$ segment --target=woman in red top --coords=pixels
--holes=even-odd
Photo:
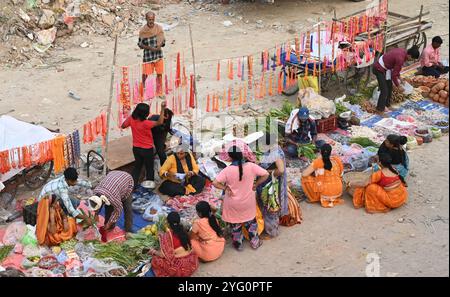
[[[145,164],[146,174],[146,180],[154,181],[154,144],[152,132],[152,128],[163,124],[164,118],[164,111],[166,106],[166,102],[161,102],[161,113],[158,121],[151,121],[147,119],[150,112],[150,108],[148,104],[144,103],[138,103],[131,116],[130,116],[122,123],[122,130],[131,126],[133,142],[133,152],[135,159],[135,166],[132,174],[134,182],[134,188],[136,188],[139,183],[139,179],[142,168]]]
[[[392,160],[390,154],[382,154],[379,156],[381,169],[373,173],[370,179],[370,183],[365,187],[358,187],[354,190],[353,197],[353,203],[356,209],[357,208],[365,207],[366,211],[370,213],[385,212],[389,211],[391,209],[400,207],[407,201],[408,195],[405,182],[403,178],[392,165]]]
[[[187,277],[192,275],[198,267],[198,257],[192,249],[188,234],[181,223],[179,214],[176,212],[170,212],[167,217],[167,221],[169,225],[169,229],[167,232],[159,234],[160,248],[160,252],[150,248],[149,254],[153,256],[151,264],[153,271],[157,277]]]

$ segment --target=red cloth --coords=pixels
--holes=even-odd
[[[176,249],[177,249],[177,248],[182,246],[181,242],[178,236],[177,235],[172,233],[173,239],[173,248]]]
[[[188,277],[192,275],[196,270],[199,264],[197,255],[193,252],[183,257],[175,257],[174,253],[174,249],[173,240],[171,232],[166,232],[159,235],[161,252],[164,254],[164,258],[154,255],[152,259],[151,265],[154,272],[157,277]]]
[[[381,187],[385,187],[390,185],[398,180],[400,180],[399,176],[390,177],[386,176],[381,172],[381,178],[379,182],[378,183]]]
[[[407,59],[407,51],[402,48],[395,48],[390,50],[382,56],[384,64],[387,70],[392,70],[392,80],[395,85],[399,87],[399,83],[400,73],[402,68]],[[383,73],[387,72],[380,64],[377,60],[374,64],[375,69]]]
[[[130,115],[124,122],[123,125],[124,128],[131,127],[132,133],[133,142],[133,146],[136,147],[146,149],[153,148],[154,144],[153,137],[151,129],[156,126],[154,121],[146,120],[142,121],[133,119]]]

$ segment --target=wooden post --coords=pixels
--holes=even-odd
[[[194,83],[194,90],[195,98],[197,103],[195,107],[196,111],[195,115],[195,121],[199,121],[200,119],[200,131],[202,128],[202,122],[198,115],[198,114],[200,110],[199,105],[199,101],[196,84],[197,75],[196,74],[195,59],[194,46],[192,34],[191,24],[189,23],[188,25],[190,38],[191,50],[193,63]],[[191,135],[193,138],[194,133],[194,129],[193,120],[191,117],[190,129],[191,127]],[[192,118],[194,116],[193,112],[192,114]],[[193,149],[194,147],[194,142],[192,147]]]
[[[106,175],[106,171],[108,158],[109,134],[110,121],[111,115],[111,111],[113,96],[113,92],[114,80],[115,72],[116,60],[117,50],[118,36],[116,33],[115,38],[112,66],[110,84],[109,97],[109,101],[107,111],[107,112],[106,135],[105,140],[104,161],[103,174]]]
[[[321,20],[319,17],[318,22],[318,51],[319,61],[318,66],[319,64],[318,71],[319,71],[318,78],[318,90],[319,96],[321,93],[321,68],[322,64],[321,55]]]
[[[421,5],[419,17],[419,22],[418,20],[419,25],[417,31],[418,38],[420,38],[420,33],[422,25],[421,25],[423,10],[423,5]],[[425,47],[427,46],[425,43]]]
[[[383,26],[384,28],[384,39],[383,54],[387,53],[386,52],[387,44],[387,34],[388,30],[387,29],[388,25],[389,11],[389,1],[386,0],[386,19]]]

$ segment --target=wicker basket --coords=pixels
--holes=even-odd
[[[351,183],[351,187],[363,187],[367,186],[370,182],[370,179],[372,172],[370,169],[369,171],[361,172],[349,172],[344,174],[343,176],[343,180],[345,184]]]

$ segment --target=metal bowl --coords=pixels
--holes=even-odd
[[[156,185],[154,181],[146,180],[147,181],[143,181],[141,184],[142,187],[149,189],[153,189],[157,186]]]

